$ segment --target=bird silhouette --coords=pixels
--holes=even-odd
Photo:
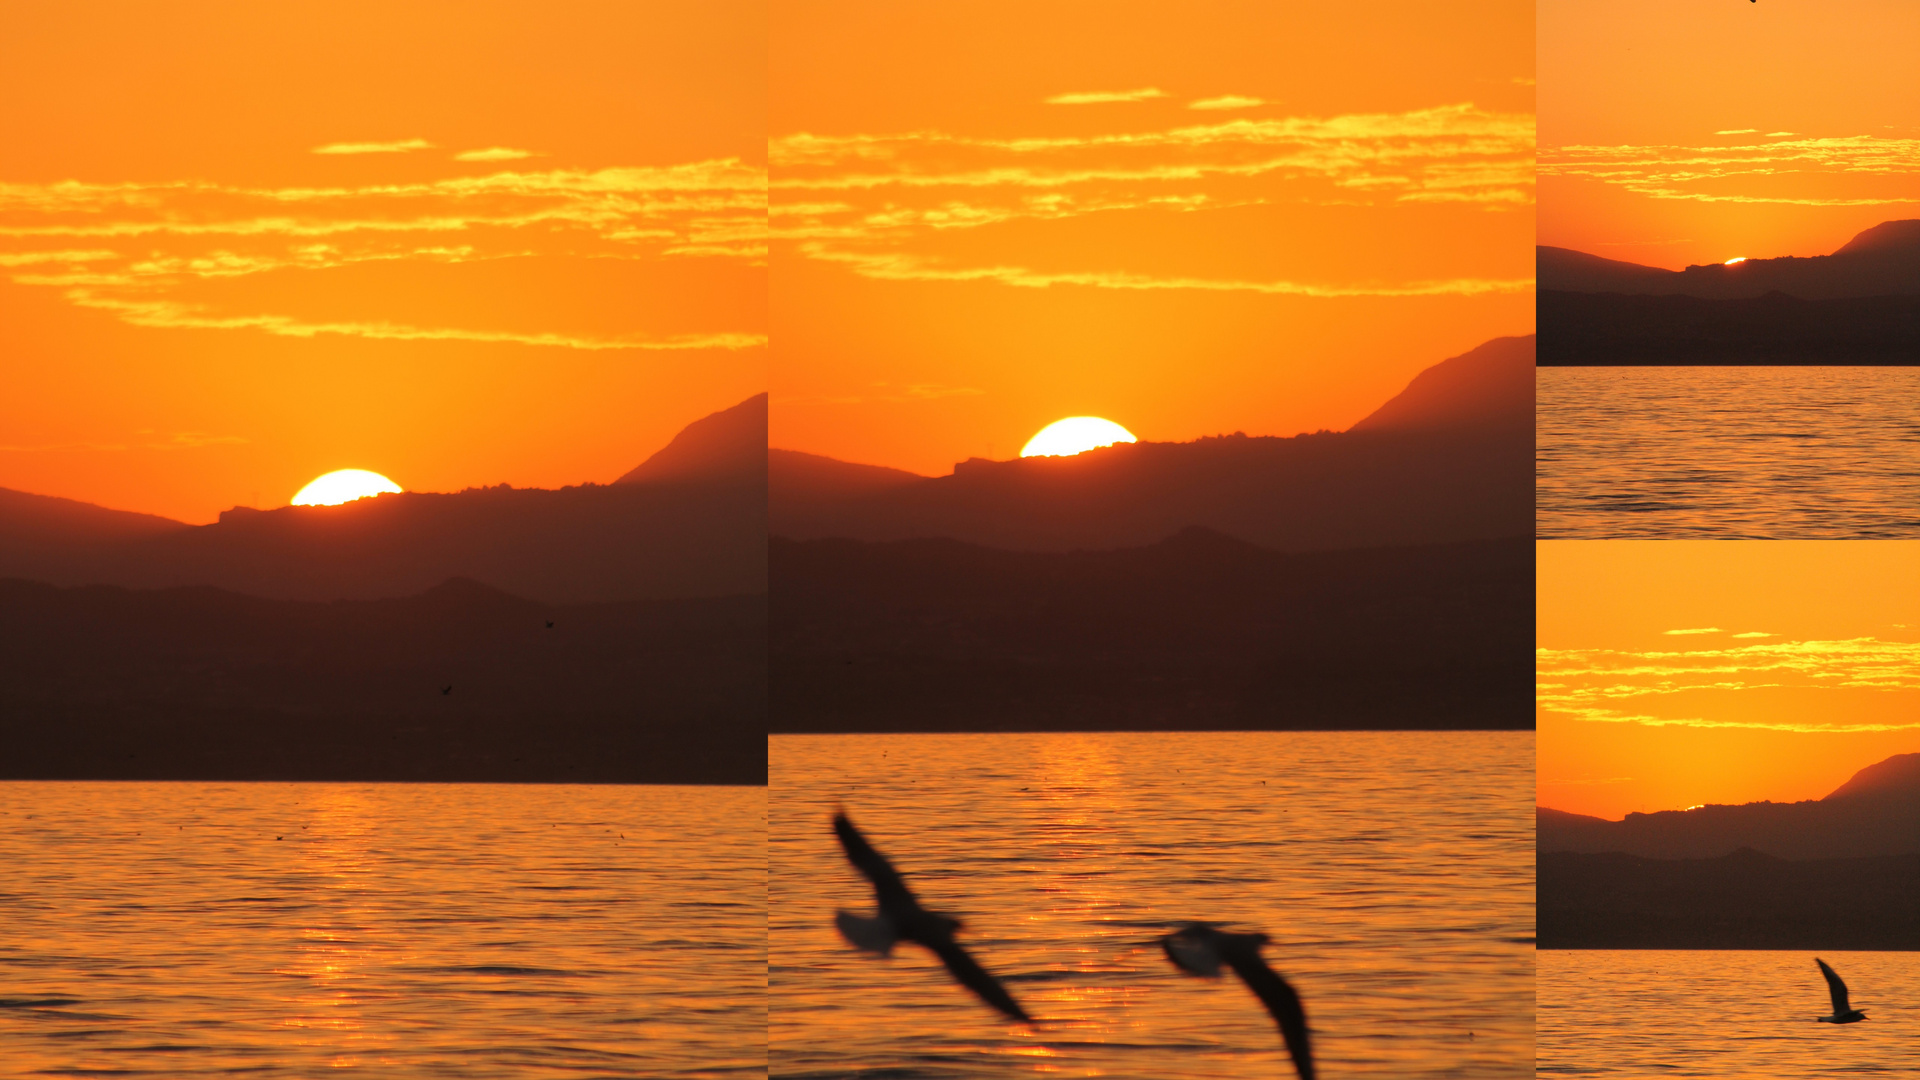
[[[898,941],[913,941],[929,949],[939,958],[955,979],[990,1005],[1014,1020],[1031,1024],[1032,1019],[991,974],[985,971],[954,941],[953,934],[963,926],[959,921],[925,909],[889,861],[872,847],[844,813],[835,814],[833,828],[849,861],[874,885],[878,913],[870,918],[840,909],[834,920],[841,934],[857,948],[887,956]]]
[[[1301,1080],[1315,1080],[1308,1025],[1301,1001],[1290,985],[1264,962],[1259,949],[1271,940],[1265,933],[1226,933],[1204,923],[1189,923],[1180,931],[1161,937],[1160,943],[1169,960],[1180,970],[1199,976],[1218,977],[1222,964],[1232,969],[1265,1006],[1276,1022]]]
[[[551,620],[545,620],[545,627],[549,629],[554,628],[554,622]]]
[[[1828,985],[1833,1011],[1832,1015],[1818,1018],[1818,1022],[1840,1024],[1854,1023],[1866,1019],[1866,1014],[1850,1007],[1848,990],[1845,984],[1833,969],[1822,960],[1816,958],[1816,963]]]
[[[450,684],[447,686],[441,687],[441,692],[443,696],[450,695],[453,688]]]

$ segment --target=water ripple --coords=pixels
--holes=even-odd
[[[1536,532],[1540,538],[1840,539],[1920,537],[1920,367],[1651,367],[1647,368],[1541,368],[1536,375]]]

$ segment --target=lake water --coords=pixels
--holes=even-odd
[[[1533,1075],[1533,737],[1528,733],[1165,733],[789,736],[770,739],[769,845],[770,1051],[773,1076],[1223,1078],[1292,1076],[1275,1024],[1237,980],[1201,980],[1175,972],[1155,943],[1164,923],[1194,918],[1270,933],[1267,959],[1303,996],[1325,1077],[1529,1077]],[[890,960],[853,951],[831,926],[835,909],[872,910],[873,890],[845,861],[829,828],[838,805],[900,869],[928,907],[964,918],[962,940],[1042,1024],[1036,1031],[1005,1022],[953,982],[923,948],[904,944]]]
[[[724,1077],[765,1075],[765,790],[754,788],[576,786],[7,782],[0,784],[0,1054],[6,1075],[345,1077]]]
[[[1537,370],[1536,397],[1537,535],[1542,538],[1720,538],[1831,539],[1920,537],[1920,367],[1550,367]]]
[[[1819,1024],[1815,1018],[1831,1013],[1827,989],[1809,951],[1592,951],[1546,950],[1538,958],[1538,1048],[1540,1076],[1645,1078],[1650,1076],[1761,1080],[1812,1080],[1839,1077],[1914,1077],[1920,1068],[1920,953],[1819,953],[1847,982],[1852,1004],[1869,1018],[1851,1025]]]

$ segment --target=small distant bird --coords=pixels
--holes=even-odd
[[[450,694],[453,688],[450,684],[441,688],[441,692],[444,696]]]
[[[1223,964],[1231,968],[1261,1001],[1277,1023],[1301,1080],[1316,1080],[1305,1011],[1296,993],[1283,978],[1270,969],[1260,955],[1260,948],[1271,940],[1263,933],[1242,934],[1222,932],[1205,923],[1189,923],[1183,930],[1161,937],[1161,945],[1169,960],[1178,968],[1193,975],[1217,977]]]
[[[551,620],[545,620],[545,627],[549,629],[554,628],[554,622]]]
[[[888,956],[897,941],[911,941],[923,945],[937,955],[955,979],[987,1003],[1011,1018],[1031,1025],[1031,1018],[994,977],[979,966],[952,938],[962,925],[959,921],[924,909],[889,861],[872,847],[843,812],[832,819],[835,832],[849,861],[873,884],[878,909],[875,917],[865,917],[843,910],[836,912],[835,923],[842,935],[857,948]]]
[[[1818,1022],[1844,1024],[1856,1022],[1866,1019],[1864,1012],[1852,1009],[1849,1003],[1849,994],[1846,985],[1833,969],[1822,960],[1816,958],[1816,962],[1828,985],[1833,1011],[1832,1015],[1818,1018]]]

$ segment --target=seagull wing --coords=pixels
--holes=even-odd
[[[928,945],[942,961],[954,978],[976,994],[985,1002],[1011,1018],[1026,1023],[1032,1023],[1031,1018],[993,976],[980,967],[962,947],[949,938]]]
[[[1218,950],[1212,945],[1209,935],[1190,929],[1163,936],[1160,941],[1164,954],[1176,967],[1191,974],[1203,976],[1218,976],[1221,963],[1221,958]]]
[[[1255,950],[1234,950],[1226,954],[1227,961],[1255,995],[1261,1000],[1278,1025],[1301,1080],[1315,1080],[1309,1032],[1303,1007],[1297,994],[1285,980],[1266,965]]]
[[[1823,961],[1816,957],[1816,963],[1819,967],[1828,985],[1832,1002],[1833,1012],[1836,1017],[1841,1016],[1850,1011],[1848,990],[1845,984],[1835,971]]]
[[[918,902],[890,862],[869,844],[865,838],[844,814],[836,814],[833,821],[834,829],[848,859],[873,885],[882,908],[903,904],[909,908],[918,908]]]

